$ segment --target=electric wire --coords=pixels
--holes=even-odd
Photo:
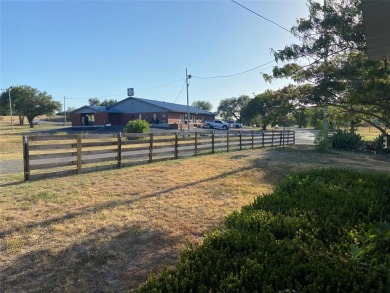
[[[243,74],[253,71],[269,64],[275,62],[275,60],[271,60],[271,61],[265,63],[254,68],[249,69],[245,71],[233,74],[227,75],[223,75],[207,77],[200,77],[192,75],[192,78],[201,79],[208,79],[225,78],[232,77]]]
[[[284,30],[292,34],[294,34],[291,31],[275,22],[265,17],[254,11],[239,3],[233,0],[230,0],[234,3],[249,11],[254,14],[264,19],[269,22],[270,22]]]
[[[174,101],[172,102],[175,103],[181,94],[183,90],[186,83],[186,80],[183,84],[183,85],[178,95]]]

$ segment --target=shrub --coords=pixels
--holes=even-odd
[[[130,121],[125,125],[124,130],[127,133],[145,133],[149,132],[150,128],[150,127],[147,121],[138,119]]]
[[[146,284],[139,289],[140,292],[390,292],[390,201],[390,177],[386,175],[353,172],[345,170],[331,169],[327,170],[314,170],[289,176],[270,195],[258,197],[252,204],[227,217],[222,228],[207,235],[200,246],[189,245],[181,254],[180,260],[175,268],[164,270],[159,277],[151,275]]]
[[[344,131],[340,130],[337,130],[333,135],[331,138],[331,142],[332,148],[338,149],[353,150],[362,150],[363,146],[362,137],[358,134],[351,132]]]
[[[314,144],[315,142],[315,149],[322,152],[325,151],[329,150],[331,147],[331,143],[327,134],[322,130],[321,130],[316,134]]]

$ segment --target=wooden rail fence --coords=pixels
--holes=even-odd
[[[213,132],[187,132],[138,134],[92,135],[78,135],[23,136],[24,177],[25,181],[56,176],[61,176],[84,173],[99,170],[117,168],[139,164],[171,159],[175,159],[204,154],[214,153],[218,151],[227,151],[282,146],[295,143],[295,131],[231,131]]]

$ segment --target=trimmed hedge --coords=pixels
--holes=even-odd
[[[346,170],[328,169],[300,173],[289,176],[280,184],[272,194],[256,198],[252,204],[228,216],[222,229],[216,230],[205,237],[203,244],[196,246],[189,245],[182,253],[178,265],[172,269],[166,269],[158,277],[151,275],[145,285],[140,288],[138,292],[330,292],[390,292],[390,175],[359,173]]]

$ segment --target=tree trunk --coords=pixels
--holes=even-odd
[[[267,125],[265,124],[262,125],[262,130],[266,130]]]
[[[27,117],[30,127],[30,128],[34,128],[34,126],[33,121],[34,117],[30,118],[31,117]]]
[[[355,123],[355,121],[351,121],[350,124],[350,131],[351,133],[355,133],[356,126],[355,128],[356,121]]]

